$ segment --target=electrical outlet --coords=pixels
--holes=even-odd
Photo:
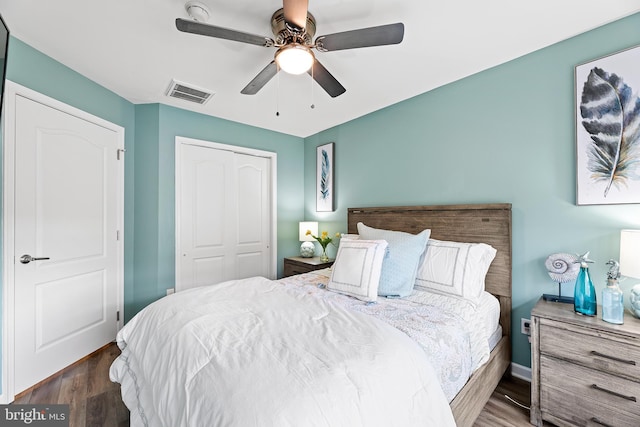
[[[530,319],[522,318],[521,319],[521,333],[525,335],[530,335],[530,323],[531,323]]]
[[[168,288],[166,291],[166,295],[169,295],[174,293],[175,291],[175,289],[173,288]]]

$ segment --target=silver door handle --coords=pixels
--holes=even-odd
[[[21,263],[26,264],[30,263],[31,261],[48,260],[51,258],[47,257],[33,257],[27,254],[21,256],[20,261]]]

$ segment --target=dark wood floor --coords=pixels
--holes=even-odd
[[[31,403],[36,404],[70,404],[70,427],[122,427],[129,426],[129,412],[121,400],[119,384],[110,382],[108,373],[111,363],[119,354],[119,349],[113,344],[102,349],[80,362],[68,368],[18,397],[14,403],[19,404]],[[476,422],[474,427],[530,427],[528,410],[519,407],[504,397],[505,394],[528,407],[530,401],[529,382],[512,378],[501,382]]]
[[[19,395],[13,403],[20,404],[70,404],[70,427],[122,427],[129,426],[129,411],[120,399],[120,385],[109,380],[109,368],[113,360],[121,353],[116,344],[111,344],[50,378],[27,392]]]
[[[476,421],[473,427],[533,427],[529,422],[529,410],[521,407],[510,401],[505,395],[528,408],[530,404],[530,383],[526,381],[513,377],[507,379],[503,379],[494,392]]]

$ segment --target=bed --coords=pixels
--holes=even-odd
[[[320,272],[278,281],[256,278],[230,282],[187,291],[159,300],[137,315],[119,333],[117,342],[123,352],[111,367],[111,379],[122,384],[123,400],[131,411],[131,425],[265,425],[346,425],[443,425],[471,426],[510,364],[511,263],[511,208],[509,204],[355,208],[348,209],[348,233],[357,234],[359,222],[377,228],[417,234],[430,228],[430,239],[489,244],[495,249],[495,256],[486,275],[486,290],[495,297],[500,308],[498,335],[479,368],[475,369],[467,381],[445,395],[441,382],[442,368],[435,369],[425,353],[444,336],[415,338],[422,332],[402,329],[406,315],[397,315],[407,308],[413,320],[443,315],[434,312],[434,305],[419,298],[426,293],[416,292],[403,299],[385,299],[374,305],[323,289],[333,273]],[[210,324],[227,324],[224,330],[210,331]],[[386,318],[373,318],[384,312],[392,313]],[[451,319],[467,315],[452,311]],[[218,353],[233,352],[233,359]],[[401,325],[392,323],[400,317]],[[447,351],[457,353],[455,346]]]
[[[425,228],[431,228],[431,237],[438,239],[465,242],[487,243],[497,249],[497,254],[490,267],[486,279],[486,290],[492,294],[500,301],[500,324],[502,328],[502,337],[492,351],[488,362],[476,371],[450,404],[456,423],[458,427],[472,426],[504,374],[506,373],[511,361],[511,307],[512,277],[511,236],[511,204],[501,203],[497,204],[485,204],[364,208],[349,208],[348,213],[348,231],[356,234],[358,221],[371,226],[415,233]]]

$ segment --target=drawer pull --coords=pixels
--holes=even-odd
[[[590,388],[601,391],[630,401],[636,402],[637,400],[635,396],[629,396],[612,391],[601,387],[596,384],[592,384]]]
[[[607,427],[613,427],[612,425],[605,423],[601,421],[597,418],[595,417],[590,418],[590,422],[591,421],[602,426]]]
[[[622,359],[604,354],[596,351],[591,351],[590,353],[591,355],[609,359],[615,361],[635,366],[636,362],[632,360],[628,360]]]

